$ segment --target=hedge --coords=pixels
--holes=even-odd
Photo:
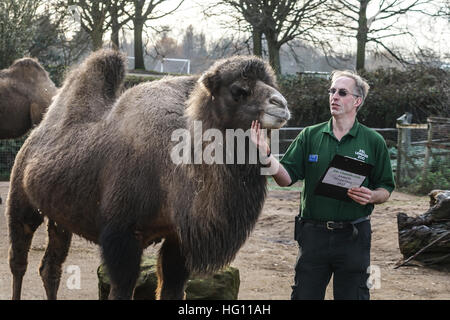
[[[367,99],[358,114],[358,119],[367,126],[375,128],[395,128],[396,119],[408,111],[413,113],[413,123],[425,123],[428,116],[450,117],[449,99],[450,94],[449,78],[450,72],[436,68],[426,68],[422,66],[415,66],[403,71],[395,69],[381,69],[371,72],[365,72],[361,75],[366,78],[371,88]],[[327,90],[330,84],[329,79],[316,78],[299,74],[295,76],[284,76],[279,79],[280,89],[287,99],[293,116],[288,125],[293,126],[305,126],[328,120],[330,116]]]
[[[432,116],[450,117],[450,86],[449,82],[450,72],[437,68],[431,68],[418,65],[404,70],[392,69],[380,69],[370,72],[365,72],[361,75],[366,78],[371,88],[367,100],[359,112],[357,119],[369,127],[378,128],[395,128],[396,119],[406,112],[413,113],[413,123],[426,123],[427,117]],[[301,74],[295,75],[283,75],[278,80],[281,92],[287,99],[292,116],[288,126],[295,126],[302,127],[326,121],[330,118],[328,98],[328,90],[330,83],[328,79]],[[147,77],[127,76],[125,83],[125,89],[142,82],[156,80],[156,77]]]

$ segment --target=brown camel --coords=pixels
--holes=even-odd
[[[252,120],[259,119],[263,128],[278,128],[285,124],[289,117],[286,101],[277,90],[273,71],[266,63],[255,57],[235,57],[218,62],[201,76],[169,78],[136,86],[126,91],[116,100],[116,96],[124,76],[124,61],[122,55],[113,51],[99,51],[94,53],[79,67],[71,72],[53,102],[40,125],[32,132],[17,156],[12,174],[6,212],[8,219],[11,246],[9,259],[13,278],[13,299],[20,299],[22,279],[27,267],[27,255],[33,234],[46,215],[48,219],[48,245],[40,269],[48,299],[55,299],[61,275],[61,266],[67,256],[72,232],[99,244],[111,281],[110,299],[131,299],[138,275],[141,256],[144,248],[163,239],[158,260],[158,282],[157,297],[161,299],[182,299],[186,282],[191,272],[206,272],[215,270],[229,263],[246,240],[261,212],[266,193],[266,177],[260,174],[261,164],[217,164],[174,163],[170,153],[180,141],[173,141],[172,134],[177,130],[194,131],[194,125],[202,121],[202,131],[213,128],[223,133],[228,129],[249,129]]]
[[[45,70],[42,67],[36,59],[30,58],[23,58],[15,61],[8,69],[0,70],[0,139],[8,139],[17,138],[25,134],[28,130],[41,121],[43,115],[50,104],[52,98],[56,93],[57,89]]]

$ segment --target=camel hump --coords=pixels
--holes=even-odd
[[[121,86],[125,76],[125,57],[119,51],[107,49],[103,49],[95,52],[87,59],[81,68],[80,76],[79,80],[84,82],[84,85],[92,85],[95,87],[99,85],[101,86],[105,95],[110,98],[115,98],[117,91]]]
[[[35,69],[44,71],[43,67],[40,64],[35,58],[26,57],[24,58],[23,58],[15,60],[11,66],[11,68],[19,68],[30,69],[35,68]]]
[[[26,57],[15,60],[8,69],[0,70],[0,78],[8,78],[17,80],[22,81],[37,81],[37,79],[44,77],[48,77],[47,73],[40,63],[39,63],[37,59],[28,57]]]
[[[109,111],[116,100],[125,76],[125,57],[118,51],[107,49],[102,49],[93,53],[80,65],[74,68],[69,74],[51,108],[60,108],[65,111],[65,119],[70,123],[91,122],[95,122],[99,120]]]

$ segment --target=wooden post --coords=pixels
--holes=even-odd
[[[406,173],[407,168],[406,165],[407,158],[409,145],[411,141],[411,131],[408,125],[410,125],[412,121],[412,113],[407,112],[400,117],[396,119],[396,126],[398,130],[397,151],[397,161],[396,182],[398,186],[402,186],[402,178]],[[405,166],[402,166],[404,162]]]
[[[429,117],[428,119],[427,117],[428,128],[427,137],[426,152],[425,156],[423,169],[422,174],[422,183],[423,185],[427,175],[428,170],[429,162],[429,160],[431,155],[432,149],[431,151],[431,146],[433,135],[433,126],[432,122]]]
[[[401,187],[401,180],[402,172],[401,174],[402,168],[402,160],[403,146],[402,139],[403,131],[402,127],[398,124],[397,125],[398,134],[397,141],[397,159],[396,178],[396,184]]]

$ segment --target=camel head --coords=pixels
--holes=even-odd
[[[227,129],[249,129],[253,120],[259,120],[263,128],[274,129],[282,127],[290,118],[290,113],[287,107],[287,101],[277,89],[275,74],[270,66],[261,59],[253,56],[237,56],[221,60],[217,62],[199,78],[197,87],[188,104],[187,114],[196,120],[209,121],[212,127]]]
[[[8,68],[0,71],[0,112],[2,115],[0,118],[0,139],[8,139],[20,137],[24,134],[33,126],[38,124],[41,120],[57,91],[56,87],[50,78],[48,74],[35,58],[22,58],[17,60]]]

